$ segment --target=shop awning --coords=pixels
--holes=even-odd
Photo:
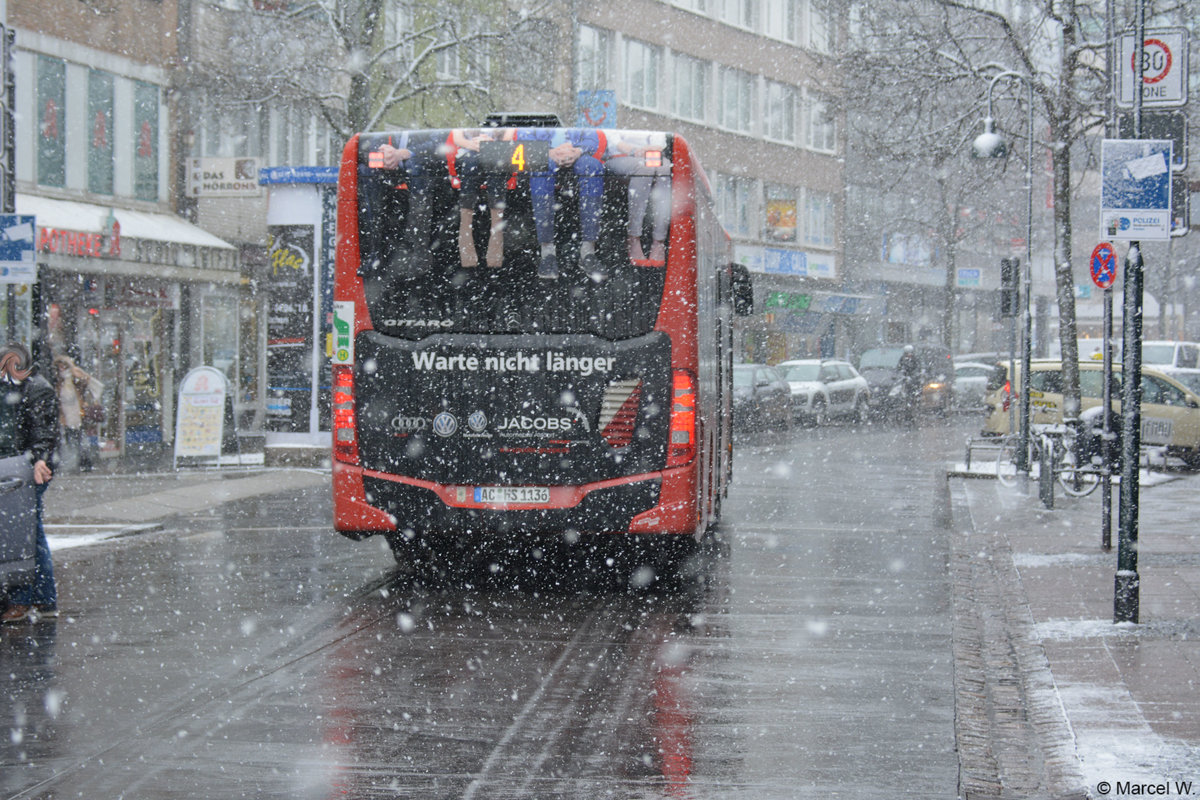
[[[239,249],[220,238],[174,215],[18,193],[16,197],[16,214],[35,216],[38,230],[36,253],[38,266],[58,271],[180,281],[231,284],[240,282]],[[118,224],[114,236],[114,219]]]
[[[221,249],[236,250],[232,245],[193,224],[173,215],[133,210],[17,193],[16,198],[16,214],[37,216],[37,226],[94,233],[107,233],[107,221],[112,214],[120,224],[121,236]]]

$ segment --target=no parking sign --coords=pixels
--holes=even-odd
[[[1101,289],[1109,289],[1114,283],[1117,270],[1117,258],[1113,245],[1107,242],[1101,242],[1092,251],[1090,263],[1090,271],[1094,284]]]

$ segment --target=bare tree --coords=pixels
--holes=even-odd
[[[542,12],[537,0],[524,10],[480,0],[463,0],[447,8],[411,0],[243,0],[233,9],[228,1],[196,0],[196,10],[206,18],[195,28],[216,45],[210,54],[200,47],[192,82],[233,101],[262,105],[276,103],[318,111],[341,137],[376,128],[401,114],[409,125],[442,125],[477,118],[491,106],[492,73],[506,53],[502,45]]]
[[[1073,162],[1103,129],[1106,84],[1103,4],[1063,0],[1033,0],[1009,3],[1008,10],[981,7],[965,0],[926,0],[917,3],[899,2],[885,12],[878,3],[869,4],[878,23],[872,29],[885,34],[880,41],[895,45],[886,51],[876,46],[875,74],[889,76],[872,83],[880,91],[915,93],[904,102],[918,106],[929,105],[930,134],[920,138],[921,147],[937,147],[938,139],[959,146],[964,107],[970,110],[970,119],[979,120],[983,94],[991,78],[1003,70],[1016,71],[1033,89],[1036,117],[1046,125],[1034,135],[1049,134],[1040,144],[1050,152],[1053,178],[1054,265],[1063,369],[1065,417],[1076,418],[1080,410],[1072,253]],[[1013,104],[999,121],[1009,132],[1022,133],[1024,111]],[[1094,39],[1084,39],[1082,30],[1093,32]]]

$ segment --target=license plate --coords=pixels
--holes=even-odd
[[[500,504],[548,504],[550,500],[550,490],[546,487],[517,487],[491,486],[491,487],[474,487],[474,501],[479,503]]]

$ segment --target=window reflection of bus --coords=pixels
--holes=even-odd
[[[731,474],[731,351],[735,292],[750,288],[730,262],[729,241],[716,219],[707,182],[690,146],[678,135],[636,131],[525,127],[359,134],[345,147],[339,181],[333,360],[333,471],[335,528],[352,539],[381,533],[401,561],[410,557],[409,541],[435,545],[477,534],[486,539],[576,533],[662,535],[679,544],[698,538],[717,521]]]

